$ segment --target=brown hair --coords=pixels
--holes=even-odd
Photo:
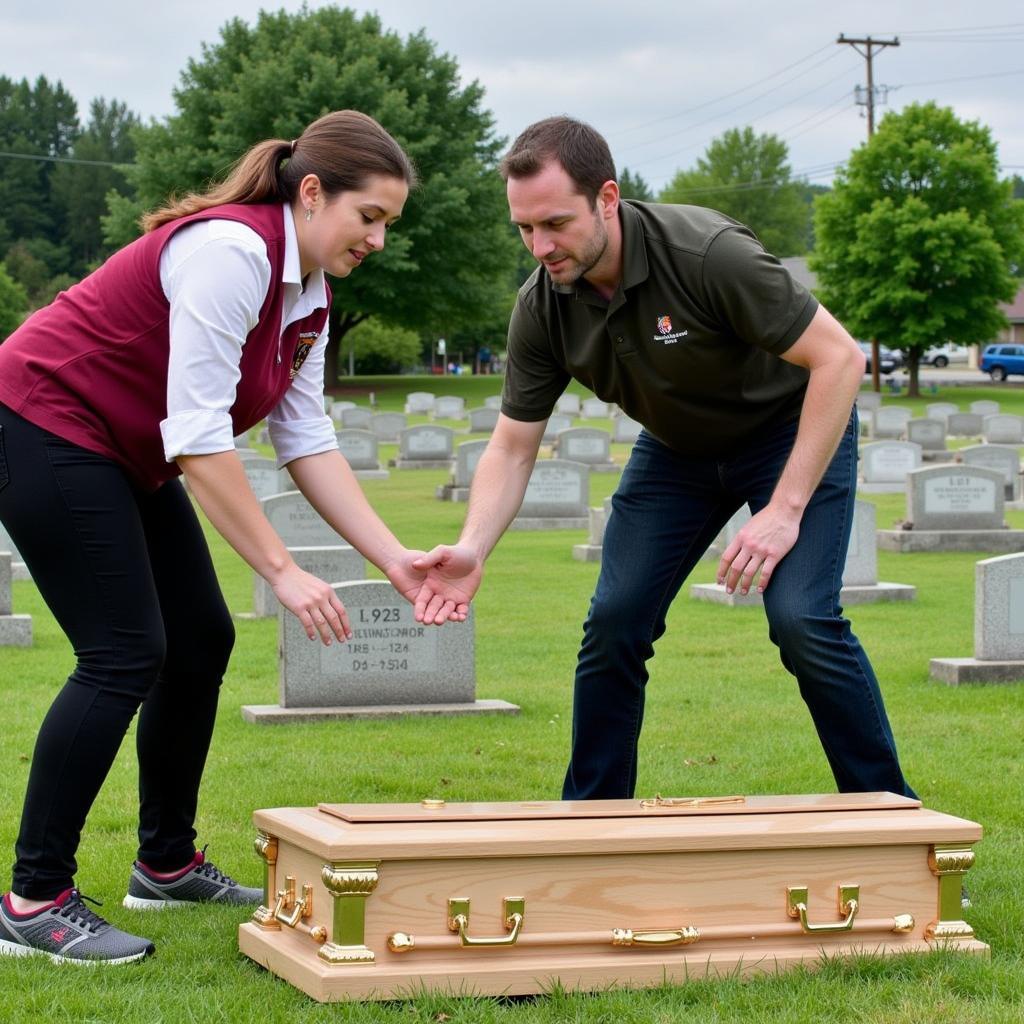
[[[293,141],[274,139],[257,143],[243,155],[225,180],[200,193],[191,193],[179,199],[172,198],[162,207],[143,216],[141,223],[144,231],[148,232],[172,220],[216,206],[231,203],[294,202],[300,182],[307,174],[316,174],[327,196],[362,188],[370,176],[375,174],[403,179],[411,188],[416,185],[416,172],[409,158],[395,140],[371,117],[352,109],[328,113],[312,123]]]
[[[564,116],[554,116],[535,123],[521,133],[501,162],[499,169],[504,179],[534,177],[554,158],[572,179],[578,193],[585,196],[593,205],[603,183],[616,177],[615,167],[606,141],[596,130],[586,123]]]

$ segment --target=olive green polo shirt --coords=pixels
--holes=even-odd
[[[606,401],[613,402],[661,441],[682,454],[725,457],[739,451],[747,441],[800,414],[808,372],[779,358],[801,335],[817,310],[817,301],[764,249],[749,229],[713,210],[691,206],[623,202],[620,206],[623,256],[622,281],[610,300],[605,300],[583,278],[569,286],[554,285],[541,265],[520,289],[510,323],[502,413],[519,421],[545,420],[572,377]]]

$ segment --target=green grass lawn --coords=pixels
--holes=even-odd
[[[1024,685],[950,688],[928,680],[929,658],[972,654],[974,563],[985,554],[880,554],[879,579],[917,585],[916,602],[852,607],[848,612],[877,669],[908,778],[929,807],[980,821],[986,832],[967,880],[976,904],[965,916],[992,949],[991,960],[945,954],[880,961],[832,962],[819,969],[743,982],[733,979],[639,992],[583,995],[559,992],[533,1000],[424,998],[414,1002],[320,1006],[238,954],[235,928],[244,915],[228,908],[197,908],[147,915],[120,907],[135,846],[136,775],[133,742],[127,740],[88,822],[80,851],[78,884],[116,925],[152,937],[159,950],[149,961],[121,968],[83,969],[0,957],[0,1021],[209,1022],[219,1021],[546,1022],[859,1022],[995,1024],[1024,1021],[1024,901],[1012,868],[1024,855]],[[199,838],[219,866],[253,885],[261,878],[250,819],[255,808],[366,801],[554,799],[559,792],[569,742],[573,667],[597,566],[573,561],[570,548],[584,539],[584,531],[507,534],[492,557],[476,605],[478,697],[510,700],[523,707],[520,716],[255,726],[242,723],[241,705],[277,702],[275,622],[240,620],[200,804]],[[637,795],[832,792],[834,784],[794,682],[779,663],[759,609],[728,608],[692,601],[685,589],[675,604],[652,666]],[[73,664],[69,646],[30,583],[15,583],[15,611],[33,614],[36,644],[30,649],[0,651],[8,723],[0,736],[3,791],[0,831],[8,851],[13,846],[35,733],[51,699]],[[465,508],[433,498],[444,472],[393,471],[389,480],[364,483],[371,501],[405,543],[424,548],[456,537]],[[362,382],[384,408],[399,409],[409,390],[463,395],[472,406],[500,390],[499,378],[380,378]],[[226,599],[235,612],[250,608],[252,574],[215,534],[210,539]],[[997,397],[1006,411],[1024,412],[1024,390],[983,387],[950,389],[925,401]],[[902,495],[873,495],[880,528],[903,516]],[[590,500],[595,506],[616,487],[617,475],[593,474]],[[702,562],[691,582],[712,580],[715,563]],[[1024,513],[1008,513],[1011,525],[1024,528]]]

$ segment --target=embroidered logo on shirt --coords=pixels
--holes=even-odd
[[[289,379],[294,380],[301,368],[319,335],[319,332],[300,332],[289,372]]]
[[[663,315],[658,318],[656,323],[658,334],[652,336],[652,340],[660,341],[667,345],[673,344],[683,337],[687,336],[689,330],[685,330],[673,333],[672,328],[673,327],[671,319],[668,315]]]

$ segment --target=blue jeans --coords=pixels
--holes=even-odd
[[[617,490],[604,536],[601,571],[585,625],[575,680],[572,751],[562,799],[628,798],[633,795],[648,673],[645,665],[664,630],[667,610],[692,569],[729,519],[745,502],[755,514],[767,504],[791,450],[798,429],[795,420],[764,436],[742,453],[726,460],[681,456],[643,431],[636,443]],[[857,421],[854,413],[832,461],[804,513],[796,544],[778,565],[763,598],[771,641],[778,646],[783,666],[796,677],[840,792],[887,791],[914,796],[903,777],[876,677],[868,659],[841,610],[839,597],[854,508],[857,452]]]

